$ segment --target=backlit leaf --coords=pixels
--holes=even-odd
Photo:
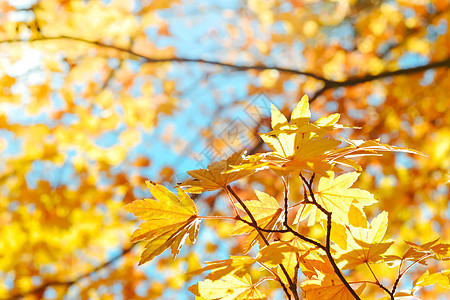
[[[301,285],[305,299],[310,300],[322,299],[325,300],[351,300],[355,299],[355,298],[337,276],[329,276],[331,277],[326,277],[322,280],[314,279],[310,279],[305,281]],[[360,285],[360,287],[354,290],[359,295],[364,291],[365,285]]]
[[[415,283],[416,286],[427,286],[436,284],[447,289],[450,289],[450,270],[444,270],[444,271],[437,273],[430,274],[427,270]]]
[[[360,175],[356,172],[351,172],[339,176],[333,179],[333,176],[320,178],[317,190],[314,194],[317,202],[328,211],[332,212],[332,220],[338,223],[345,224],[349,224],[348,215],[352,205],[356,208],[360,210],[365,206],[377,203],[372,194],[367,191],[356,188],[350,188]],[[320,212],[316,206],[309,204],[309,210],[299,210],[294,223],[297,223],[305,218],[309,215],[308,225],[313,225],[316,221],[327,218],[325,217],[327,216]]]
[[[227,275],[220,279],[214,281],[207,279],[198,283],[198,291],[200,296],[206,299],[221,299],[225,300],[238,299],[242,300],[246,299],[253,300],[262,299],[266,299],[265,295],[254,287],[251,280],[251,278],[248,274],[242,277],[239,277],[231,275]]]
[[[246,151],[242,150],[242,151],[235,153],[227,159],[211,163],[208,167],[208,169],[201,169],[189,171],[187,173],[194,178],[179,185],[184,186],[189,188],[184,191],[191,193],[201,193],[207,191],[211,191],[219,189],[225,189],[228,184],[251,174],[254,171],[248,170],[243,170],[235,172],[225,172],[231,169],[231,166],[237,167],[243,162]]]
[[[254,217],[259,227],[265,229],[275,229],[279,226],[283,216],[283,210],[279,205],[277,200],[271,196],[263,192],[255,191],[258,199],[254,200],[244,201],[244,203]],[[264,246],[264,244],[261,237],[256,229],[244,223],[239,221],[230,233],[234,235],[248,234],[244,249],[245,253],[251,249],[257,241]],[[261,233],[268,239],[272,236],[272,233],[266,232]],[[251,223],[251,219],[245,215],[244,219]],[[236,204],[237,207],[244,211],[240,204]]]
[[[192,274],[199,274],[206,271],[213,271],[206,278],[213,280],[217,280],[226,275],[230,274],[230,273],[238,277],[241,277],[248,273],[249,273],[250,268],[257,260],[253,258],[248,256],[230,256],[230,259],[210,262],[206,262],[207,266],[203,268],[196,271],[192,272]]]
[[[383,212],[376,216],[366,228],[362,227],[358,227],[348,226],[349,230],[348,249],[344,251],[340,251],[340,255],[339,259],[346,261],[345,269],[350,269],[364,263],[376,263],[382,259],[381,255],[385,253],[389,247],[393,244],[393,240],[382,241],[387,229],[388,219],[388,212]]]
[[[146,241],[145,250],[142,254],[139,264],[142,264],[151,260],[156,256],[160,254],[170,247],[173,255],[176,256],[188,236],[193,243],[197,239],[199,222],[197,209],[194,203],[183,190],[179,187],[176,195],[163,186],[152,182],[147,182],[150,191],[157,200],[150,199],[136,200],[123,208],[144,221],[131,237],[131,242]]]

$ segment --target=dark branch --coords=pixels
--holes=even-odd
[[[363,83],[385,78],[402,75],[407,75],[411,74],[418,73],[431,69],[439,68],[444,67],[450,67],[450,57],[446,58],[446,59],[415,67],[396,70],[397,71],[388,71],[384,72],[374,75],[367,75],[349,78],[343,81],[333,81],[329,80],[325,82],[323,87],[316,92],[311,98],[311,102],[326,91],[330,89],[340,88],[341,87],[354,86]]]
[[[394,71],[388,71],[380,73],[376,75],[367,75],[360,77],[353,77],[341,82],[336,82],[330,83],[330,87],[340,87],[351,86],[379,79],[395,76],[412,74],[422,72],[431,69],[443,67],[450,67],[450,57],[443,60],[429,63],[425,65],[409,68],[401,69]]]
[[[431,69],[446,67],[450,67],[450,57],[440,61],[432,62],[428,64],[416,67],[401,69],[394,71],[388,71],[373,75],[369,74],[355,77],[351,77],[343,81],[336,81],[328,79],[320,75],[310,72],[293,69],[274,66],[258,65],[238,65],[224,62],[200,59],[195,59],[178,57],[160,58],[152,58],[134,51],[130,49],[104,43],[104,42],[88,40],[78,37],[69,36],[61,35],[63,36],[45,37],[46,36],[30,39],[10,39],[0,41],[0,44],[15,43],[27,43],[52,40],[71,40],[90,44],[105,48],[113,49],[141,59],[146,63],[182,62],[189,63],[199,63],[219,66],[236,70],[237,71],[244,71],[253,70],[260,71],[272,69],[284,73],[307,76],[318,80],[324,83],[323,87],[316,92],[311,98],[310,102],[312,102],[326,91],[328,90],[342,87],[353,86],[363,83],[385,78],[395,76],[419,73]]]
[[[147,63],[181,62],[192,63],[199,63],[219,66],[241,71],[255,70],[260,71],[273,69],[280,72],[306,76],[325,82],[330,81],[322,76],[310,72],[293,69],[274,66],[258,65],[237,65],[230,63],[208,60],[177,57],[161,58],[152,58],[134,51],[130,49],[108,44],[98,41],[89,40],[78,37],[69,36],[61,35],[63,36],[45,37],[46,36],[29,39],[12,39],[0,41],[0,44],[15,43],[28,43],[40,41],[57,40],[71,40],[90,44],[105,48],[113,49],[122,52],[130,54],[132,56],[142,59]]]

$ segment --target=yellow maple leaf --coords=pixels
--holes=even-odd
[[[253,285],[250,275],[246,274],[245,276],[239,277],[232,275],[227,275],[220,279],[212,281],[208,279],[201,281],[195,285],[190,287],[189,290],[195,294],[204,298],[205,299],[218,299],[229,300],[233,299],[240,300],[250,299],[248,300],[266,299],[266,296]]]
[[[431,247],[430,248],[433,252],[438,260],[449,260],[450,258],[450,244],[440,243]]]
[[[271,119],[272,131],[259,135],[272,151],[268,153],[261,153],[246,157],[247,162],[226,172],[230,173],[245,170],[259,170],[267,168],[284,171],[308,170],[323,175],[335,165],[340,164],[361,171],[361,166],[351,158],[359,156],[376,155],[380,152],[393,151],[419,154],[423,155],[416,150],[383,144],[378,140],[361,141],[341,139],[350,145],[336,150],[341,141],[323,137],[332,130],[347,127],[336,123],[341,115],[336,113],[319,119],[315,123],[310,123],[309,98],[305,95],[300,101],[292,113],[290,122],[273,104],[271,108]]]
[[[193,193],[201,193],[205,191],[211,191],[219,189],[225,189],[228,184],[249,175],[254,172],[250,170],[242,170],[235,172],[225,172],[233,168],[230,166],[238,166],[243,162],[246,151],[242,150],[236,153],[235,153],[225,160],[211,163],[208,167],[208,169],[201,169],[189,171],[187,173],[194,178],[179,185],[187,187],[186,192]]]
[[[212,272],[206,278],[213,280],[217,280],[226,275],[231,273],[236,276],[241,277],[249,273],[250,268],[254,263],[257,260],[249,256],[230,256],[231,259],[208,262],[206,262],[207,266],[191,273],[192,274],[199,274],[203,272],[211,270]]]
[[[424,256],[431,253],[430,248],[438,242],[440,238],[438,238],[429,242],[419,245],[413,242],[406,241],[404,242],[410,246],[410,247],[403,255],[401,259],[410,260],[418,260]]]
[[[434,258],[438,260],[450,260],[450,244],[442,243],[437,243],[439,238],[421,245],[411,242],[405,241],[410,247],[405,253],[402,258],[410,260],[421,260],[425,256],[430,256],[430,258]]]
[[[275,267],[282,263],[286,260],[286,256],[292,253],[298,253],[305,250],[307,246],[301,247],[303,248],[299,248],[290,243],[295,243],[292,241],[276,241],[267,246],[263,247],[258,253],[257,261],[261,262],[270,267]]]
[[[340,255],[339,260],[344,260],[347,262],[343,269],[350,269],[364,263],[376,263],[382,259],[382,254],[386,252],[389,247],[393,244],[393,240],[382,241],[387,229],[388,217],[388,213],[384,211],[374,218],[371,223],[364,227],[356,227],[348,225],[347,227],[350,233],[347,240],[348,248],[342,251],[337,251]]]
[[[262,263],[269,268],[276,268],[279,276],[286,284],[288,281],[280,266],[282,263],[291,279],[296,277],[299,269],[300,259],[304,256],[308,255],[313,247],[297,238],[290,241],[280,241],[274,242],[258,251],[257,261]]]
[[[367,206],[377,202],[372,194],[367,191],[356,188],[350,188],[359,176],[359,173],[355,172],[346,173],[335,178],[333,173],[329,171],[329,176],[320,178],[317,190],[314,194],[316,200],[323,208],[332,213],[332,220],[337,223],[348,224],[349,220],[348,216],[351,206],[353,205],[360,209],[365,206]],[[309,216],[308,225],[312,225],[317,221],[324,219],[326,219],[326,215],[320,212],[316,205],[308,204],[307,208],[298,211],[294,223],[297,223]]]
[[[291,114],[291,125],[276,107],[272,105],[272,125],[273,131],[266,134],[261,134],[262,140],[274,151],[271,156],[264,157],[276,164],[281,164],[285,169],[300,168],[305,168],[320,173],[327,168],[321,165],[327,164],[323,155],[328,151],[333,149],[342,142],[339,141],[322,138],[327,132],[340,126],[335,125],[339,118],[339,114],[335,114],[320,119],[314,123],[310,123],[311,114],[309,108],[309,99],[305,94]]]
[[[198,219],[198,211],[192,199],[180,188],[177,189],[177,196],[168,190],[168,189],[161,185],[148,181],[147,184],[152,194],[157,200],[150,199],[138,200],[126,205],[124,209],[133,214],[144,221],[134,233],[131,238],[131,242],[146,241],[145,251],[141,255],[140,265],[151,260],[156,256],[160,254],[170,247],[173,255],[177,255],[182,245],[188,236],[193,243],[197,238],[200,219]]]
[[[305,94],[291,114],[290,124],[284,115],[272,104],[271,111],[272,115],[271,119],[272,131],[259,134],[264,141],[273,152],[261,154],[256,154],[246,158],[248,162],[238,167],[233,171],[242,170],[256,170],[266,168],[271,168],[277,170],[289,171],[301,169],[306,169],[320,174],[324,174],[332,167],[326,160],[328,153],[342,142],[324,137],[325,134],[334,129],[344,127],[341,125],[337,124],[340,114],[334,114],[321,118],[314,123],[310,123],[311,114],[309,108],[309,99]]]
[[[415,286],[427,286],[437,284],[437,285],[445,288],[450,289],[450,269],[446,270],[444,270],[438,273],[434,273],[430,274],[428,270],[415,282]]]
[[[338,149],[332,151],[328,154],[327,161],[331,163],[338,163],[347,166],[355,168],[356,170],[360,170],[360,165],[350,158],[356,157],[365,156],[376,156],[380,155],[379,152],[401,152],[415,154],[424,156],[424,154],[416,150],[408,148],[402,147],[393,146],[386,144],[381,143],[379,139],[375,139],[366,141],[362,140],[349,140],[342,138],[341,139],[345,142],[349,144],[349,146]]]
[[[283,210],[279,205],[277,200],[271,196],[263,192],[255,191],[258,200],[254,200],[244,201],[245,206],[247,207],[257,222],[259,228],[266,229],[275,229],[279,226],[284,215]],[[233,235],[248,234],[247,240],[244,246],[244,253],[247,253],[254,245],[258,240],[261,245],[262,239],[256,229],[243,222],[238,222],[237,224],[231,233]],[[262,233],[268,240],[272,234],[272,233],[264,232]],[[249,216],[245,216],[244,219],[251,223]],[[235,205],[240,209],[244,210],[239,203]]]

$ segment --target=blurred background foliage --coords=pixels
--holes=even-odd
[[[264,149],[256,133],[267,128],[267,116],[261,103],[274,103],[287,114],[304,93],[310,96],[313,119],[335,112],[342,113],[341,123],[363,128],[345,131],[346,137],[366,139],[380,137],[383,143],[414,148],[425,153],[429,157],[413,157],[406,154],[391,154],[360,161],[365,171],[356,184],[373,192],[381,203],[367,212],[370,217],[382,210],[389,211],[388,237],[420,243],[432,240],[434,231],[445,241],[450,241],[449,181],[450,177],[450,75],[449,1],[443,0],[380,1],[372,0],[317,1],[313,0],[269,1],[69,0],[7,0],[0,3],[0,299],[56,299],[61,297],[100,299],[192,299],[187,287],[201,278],[187,273],[202,267],[205,260],[224,259],[243,250],[240,238],[222,240],[228,233],[230,224],[207,221],[210,226],[202,228],[197,246],[183,248],[177,261],[166,255],[141,267],[137,267],[141,245],[132,246],[128,239],[137,222],[121,208],[134,199],[148,197],[144,181],[150,179],[171,187],[185,179],[184,171],[207,166],[210,161],[245,147],[251,151]],[[283,184],[269,171],[245,180],[236,187],[243,197],[255,197],[250,186],[280,197]],[[213,214],[228,214],[223,195],[211,193],[195,199],[201,211]],[[421,290],[423,299],[434,299],[447,292],[439,287]],[[275,285],[265,287],[268,295],[279,295]],[[420,274],[419,268],[408,277],[410,282]],[[387,275],[395,269],[376,270]],[[403,280],[403,288],[408,288],[408,280]]]

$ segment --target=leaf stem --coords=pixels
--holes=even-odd
[[[236,217],[224,216],[197,216],[197,218],[202,219],[216,219],[218,220],[223,219],[232,220],[236,220]]]
[[[227,196],[229,200],[230,205],[233,209],[236,217],[240,216],[238,211],[230,194],[230,191],[228,189],[228,185],[225,189],[225,190],[227,194]]]
[[[373,276],[376,281],[377,284],[379,284],[379,281],[374,272],[368,263],[369,262],[365,262],[365,263],[369,269]]]
[[[283,283],[282,279],[281,279],[277,273],[276,273],[263,263],[257,260],[257,264],[258,262],[260,265],[274,276],[276,281],[278,281],[280,283],[283,290],[286,295],[287,295],[288,299],[291,299],[290,296],[289,292],[286,287]]]
[[[271,277],[263,277],[265,278],[261,278],[260,280],[253,284],[253,288],[254,286],[255,288],[263,282],[269,280],[275,280],[275,281],[278,279]]]
[[[387,289],[384,285],[382,285],[376,276],[374,272],[370,266],[368,262],[365,262],[365,263],[369,269],[373,276],[376,281],[376,284],[388,294],[392,300],[394,299],[393,293]]]

